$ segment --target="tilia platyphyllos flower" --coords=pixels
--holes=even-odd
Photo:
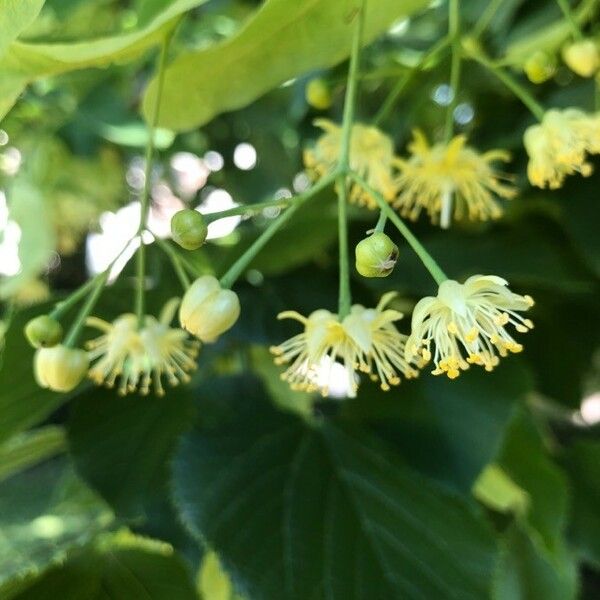
[[[509,324],[520,333],[525,333],[533,327],[533,323],[517,313],[528,310],[533,304],[532,297],[519,295],[510,291],[505,280],[499,277],[477,275],[471,277],[461,284],[453,280],[446,280],[440,284],[437,296],[423,298],[417,304],[412,315],[412,332],[406,343],[406,358],[411,360],[418,357],[425,362],[432,360],[435,366],[433,374],[445,374],[452,379],[458,377],[461,370],[467,370],[471,364],[482,366],[490,372],[499,362],[499,357],[505,357],[510,352],[520,352],[523,348],[506,329]]]
[[[394,206],[398,208],[403,216],[416,220],[422,211],[428,212],[432,222],[447,228],[453,219],[487,220],[501,217],[502,211],[494,196],[510,199],[515,195],[514,187],[506,183],[507,177],[502,175],[493,168],[492,162],[509,160],[509,154],[501,150],[492,150],[481,154],[466,144],[466,136],[458,135],[449,142],[430,145],[422,132],[416,130],[413,134],[413,141],[408,145],[411,156],[407,159],[396,159],[395,163],[401,172],[396,181],[399,194]]]
[[[375,127],[359,124],[354,124],[351,131],[350,148],[349,156],[351,169],[357,173],[367,181],[371,187],[380,192],[387,201],[391,201],[395,196],[396,190],[393,179],[393,169],[394,151],[391,139]],[[342,131],[341,127],[326,119],[317,119],[314,124],[326,132],[318,139],[314,147],[304,152],[304,163],[309,173],[313,179],[319,179],[332,172],[336,167],[339,161],[342,141]],[[377,208],[377,204],[370,194],[357,185],[353,185],[350,189],[349,201],[353,203],[372,209]]]
[[[189,373],[196,368],[196,359],[200,346],[200,342],[190,340],[186,332],[180,329],[169,327],[179,303],[179,299],[173,299],[166,304],[158,320],[152,316],[146,315],[143,328],[139,329],[137,317],[132,314],[121,315],[112,323],[93,317],[88,319],[87,324],[102,331],[103,335],[89,342],[88,347],[91,360],[96,360],[89,372],[89,376],[95,383],[112,388],[119,379],[118,391],[122,395],[138,390],[140,394],[147,395],[152,387],[157,395],[164,395],[162,377],[166,378],[170,385],[174,386],[181,382],[189,381]]]
[[[275,363],[280,364],[290,364],[281,377],[294,389],[312,392],[319,390],[325,397],[328,393],[328,388],[319,385],[319,369],[324,363],[338,361],[342,364],[346,372],[348,388],[354,396],[358,387],[357,372],[367,373],[375,380],[379,380],[384,391],[400,383],[400,374],[410,379],[419,373],[404,356],[404,346],[407,337],[396,330],[394,322],[402,318],[402,313],[384,308],[395,294],[385,294],[376,309],[367,309],[360,305],[354,305],[349,315],[340,321],[339,316],[321,308],[305,317],[294,311],[287,311],[280,314],[279,319],[290,318],[299,321],[305,330],[270,350],[276,355]]]
[[[569,108],[562,110],[550,110],[546,112],[541,123],[529,127],[524,134],[524,144],[529,157],[527,172],[531,184],[543,188],[557,189],[563,185],[566,176],[579,173],[584,176],[589,176],[593,169],[591,164],[586,161],[587,154],[600,154],[600,114],[589,115],[579,109]]]

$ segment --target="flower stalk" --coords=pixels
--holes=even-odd
[[[221,278],[220,283],[223,288],[231,288],[240,276],[256,256],[281,227],[288,222],[298,209],[308,200],[334,182],[336,175],[335,173],[324,178],[318,182],[310,189],[302,194],[297,195],[294,199],[294,203],[281,215],[268,226],[265,230],[242,255],[236,261]]]
[[[148,126],[148,138],[145,156],[145,175],[144,186],[141,199],[141,206],[140,223],[137,234],[140,244],[136,257],[136,281],[135,312],[138,319],[138,326],[143,328],[145,311],[145,247],[142,235],[147,227],[147,223],[150,205],[150,194],[152,183],[152,169],[155,150],[155,133],[158,121],[162,96],[167,55],[172,33],[172,31],[165,36],[161,48],[158,70],[158,82],[156,99],[151,120]]]

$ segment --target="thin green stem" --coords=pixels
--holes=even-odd
[[[472,58],[484,66],[491,72],[508,88],[515,94],[538,120],[542,121],[545,111],[544,107],[534,99],[532,95],[515,79],[507,72],[496,65],[486,57],[479,54],[473,54]]]
[[[221,278],[220,282],[222,287],[230,289],[240,276],[256,256],[281,227],[290,220],[293,215],[306,201],[328,186],[332,184],[337,174],[333,173],[319,181],[309,190],[295,197],[295,202],[281,215],[268,226],[265,230],[242,255],[236,261]]]
[[[431,255],[427,251],[402,220],[393,210],[384,199],[382,195],[369,185],[364,179],[354,172],[350,172],[349,176],[375,199],[379,206],[381,211],[385,213],[389,219],[396,227],[421,260],[438,285],[449,278],[443,271]]]
[[[380,233],[384,231],[387,220],[387,215],[384,211],[380,211],[379,217],[376,225],[374,229],[375,232],[379,232]]]
[[[209,224],[223,218],[240,215],[249,216],[262,212],[265,208],[269,208],[273,207],[278,208],[284,208],[289,206],[295,202],[296,197],[290,198],[280,198],[252,204],[239,206],[222,211],[203,215],[206,223]]]
[[[444,132],[444,142],[449,142],[453,134],[454,118],[454,112],[458,102],[458,93],[460,82],[461,56],[460,33],[460,17],[458,0],[449,0],[449,28],[448,35],[451,42],[451,56],[450,89],[451,97],[447,108]]]
[[[340,152],[336,185],[338,196],[338,233],[339,255],[339,285],[338,308],[339,318],[342,319],[350,313],[351,305],[350,275],[349,266],[347,216],[348,190],[347,174],[350,164],[350,153],[352,130],[354,122],[361,46],[364,26],[365,0],[362,0],[356,14],[348,75],[348,81],[344,103]]]
[[[87,318],[95,306],[107,282],[111,269],[109,266],[98,278],[94,280],[94,285],[88,298],[82,307],[68,333],[63,343],[67,347],[71,347],[75,346],[78,340],[79,336]]]
[[[351,52],[348,76],[348,81],[344,103],[340,154],[338,164],[341,173],[345,173],[349,166],[351,137],[355,114],[360,53],[364,24],[364,14],[365,0],[361,0],[361,3],[357,11],[354,32],[352,42]]]
[[[379,110],[373,120],[373,124],[377,125],[388,118],[396,103],[406,87],[411,82],[413,78],[425,65],[442,51],[446,49],[450,42],[449,37],[444,37],[435,44],[427,51],[423,55],[413,67],[401,76],[394,87],[390,92]]]
[[[185,271],[184,266],[179,256],[173,247],[167,242],[155,236],[155,241],[161,250],[167,255],[179,279],[184,290],[188,289],[191,282]]]
[[[576,39],[583,39],[584,36],[576,19],[567,0],[556,0],[568,23],[572,31],[573,35]]]
[[[70,310],[70,308],[87,296],[90,290],[94,288],[99,278],[103,276],[104,272],[102,272],[90,279],[74,291],[66,298],[56,304],[54,309],[48,315],[54,319],[59,320]]]
[[[339,254],[339,284],[338,307],[339,316],[341,320],[350,313],[351,305],[351,297],[348,246],[347,215],[348,189],[347,178],[344,173],[338,177],[337,183],[338,201],[338,232]]]
[[[141,208],[140,223],[137,234],[139,236],[140,244],[136,258],[136,283],[135,310],[138,320],[138,327],[142,327],[144,323],[145,307],[145,265],[146,251],[142,234],[146,230],[150,204],[150,195],[152,183],[152,170],[155,147],[155,132],[158,121],[164,83],[164,77],[169,44],[173,32],[169,32],[165,37],[162,44],[159,61],[157,91],[154,108],[148,128],[148,138],[145,156],[145,175],[144,186],[141,199]]]
[[[476,39],[480,38],[490,24],[497,11],[505,0],[490,0],[490,1],[480,16],[473,29],[472,33],[472,37]]]

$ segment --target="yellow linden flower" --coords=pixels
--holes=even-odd
[[[406,359],[412,359],[418,356],[426,363],[433,358],[435,375],[444,374],[453,379],[459,376],[461,370],[467,370],[470,364],[480,365],[490,372],[499,362],[499,357],[505,357],[510,352],[520,352],[523,346],[516,342],[505,327],[510,324],[521,334],[533,328],[533,323],[515,312],[528,310],[534,304],[531,296],[521,296],[510,291],[505,280],[496,276],[474,275],[461,284],[453,280],[447,280],[440,284],[437,297],[425,297],[418,302],[413,313],[411,334],[406,343]]]
[[[562,186],[565,177],[577,172],[584,176],[589,176],[593,169],[591,164],[586,161],[586,154],[600,154],[600,114],[589,115],[579,109],[569,108],[563,110],[552,109],[546,112],[541,123],[529,127],[524,133],[524,144],[529,157],[527,173],[531,184],[543,188],[557,189]]]
[[[401,210],[403,216],[416,220],[423,209],[427,211],[433,223],[439,223],[444,228],[449,227],[452,218],[457,219],[485,220],[499,218],[503,212],[495,199],[494,195],[509,199],[514,197],[516,192],[512,186],[502,182],[506,177],[497,172],[490,164],[496,161],[508,161],[511,155],[501,150],[493,150],[481,154],[467,145],[465,136],[459,134],[448,143],[438,143],[431,146],[422,132],[416,129],[413,133],[413,140],[408,147],[412,157],[405,159],[396,159],[396,164],[401,171],[396,183],[400,193],[393,205]]]
[[[361,124],[354,124],[351,133],[349,162],[351,169],[362,177],[389,202],[395,197],[396,191],[393,179],[393,166],[394,152],[392,140],[375,127]],[[310,176],[315,180],[330,174],[337,166],[339,159],[342,137],[342,128],[329,120],[323,119],[316,119],[314,124],[324,130],[324,134],[317,140],[314,148],[305,150],[304,155],[304,162]],[[374,198],[355,183],[350,189],[349,201],[353,203],[372,209],[379,207]]]
[[[361,305],[353,305],[350,314],[340,322],[338,315],[322,309],[313,312],[308,318],[294,311],[283,312],[277,318],[293,318],[304,325],[304,331],[270,350],[276,355],[275,364],[291,363],[281,377],[290,383],[291,389],[311,392],[320,390],[324,397],[329,393],[326,384],[319,385],[319,367],[326,362],[332,364],[336,359],[342,363],[347,375],[347,387],[353,397],[358,389],[357,372],[369,373],[373,380],[379,380],[383,390],[389,390],[390,386],[400,384],[400,373],[407,378],[417,377],[418,373],[404,356],[404,348],[407,337],[397,331],[393,323],[403,316],[396,310],[384,309],[396,293],[391,293],[383,296],[376,309],[368,309]]]
[[[323,309],[318,309],[306,317],[294,311],[286,311],[279,314],[278,319],[290,318],[298,321],[304,325],[304,331],[296,335],[279,345],[271,348],[271,352],[276,355],[275,364],[291,363],[280,378],[289,383],[292,390],[312,392],[319,390],[324,397],[328,395],[326,384],[320,385],[318,369],[327,356],[333,364],[336,358],[340,359],[346,371],[349,391],[354,395],[357,388],[355,372],[355,365],[357,361],[357,351],[356,346],[344,330],[337,315]]]
[[[138,389],[140,394],[147,395],[152,385],[156,394],[161,396],[165,393],[162,384],[162,376],[166,377],[171,385],[175,386],[190,379],[188,373],[196,369],[196,359],[200,346],[200,342],[189,340],[186,331],[169,327],[179,303],[179,299],[173,299],[166,304],[158,320],[152,316],[146,315],[143,329],[138,329],[137,317],[132,314],[124,314],[111,323],[95,317],[89,318],[86,324],[105,332],[99,337],[87,343],[91,360],[97,360],[88,373],[90,377],[96,384],[112,388],[119,378],[119,394],[125,395]]]
[[[393,324],[404,315],[398,311],[385,308],[396,295],[395,291],[383,295],[376,308],[368,309],[360,305],[353,305],[350,314],[343,321],[343,327],[358,348],[357,361],[360,370],[370,374],[373,380],[379,380],[382,389],[387,392],[392,385],[398,385],[401,380],[399,374],[403,374],[407,379],[417,377],[419,372],[405,357],[405,344],[408,336],[400,333]]]

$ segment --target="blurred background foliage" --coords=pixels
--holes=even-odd
[[[312,199],[258,257],[237,287],[242,303],[241,321],[219,343],[203,349],[195,380],[161,398],[122,397],[86,383],[68,396],[37,388],[22,325],[107,265],[136,227],[136,203],[143,185],[144,109],[152,94],[157,43],[176,25],[156,143],[160,154],[153,176],[151,225],[158,235],[166,233],[171,215],[186,204],[208,211],[294,193],[306,187],[301,151],[318,134],[312,123],[317,116],[341,119],[351,0],[24,0],[0,3],[0,171],[0,348],[0,597],[4,600],[127,598],[227,600],[233,598],[474,598],[556,600],[599,598],[600,590],[600,414],[598,172],[586,179],[573,176],[562,189],[550,192],[528,186],[521,135],[532,119],[526,109],[481,66],[467,62],[455,112],[456,127],[479,149],[508,148],[520,193],[498,223],[457,224],[447,233],[421,220],[413,229],[452,278],[494,272],[537,300],[523,354],[505,361],[494,373],[468,372],[456,382],[424,375],[385,395],[368,383],[354,400],[322,399],[288,391],[265,349],[291,331],[274,318],[279,310],[335,309],[337,298],[336,215],[332,190]],[[371,122],[397,81],[447,31],[446,2],[369,2],[368,44],[363,53],[358,119]],[[571,34],[554,0],[460,3],[463,29],[471,32],[492,4],[497,7],[480,39],[488,52],[519,72],[535,48],[557,52]],[[414,126],[438,136],[445,119],[449,57],[443,53],[415,74],[381,125],[402,153]],[[184,257],[198,272],[222,274],[278,213],[266,211],[241,222],[237,218],[214,230],[209,245]],[[385,280],[352,278],[355,301],[372,304],[384,290],[399,290],[398,308],[408,313],[419,298],[435,291],[426,271],[404,243],[398,239],[401,255],[394,273]],[[533,90],[545,106],[596,108],[594,79],[581,79],[561,65],[553,78]],[[148,304],[153,313],[181,289],[166,257],[151,244]],[[105,294],[96,312],[108,319],[133,308],[133,272],[129,264]],[[319,76],[331,89],[332,106],[318,111],[306,101],[306,85]],[[377,220],[373,212],[351,208],[350,236],[354,245]],[[598,1],[583,0],[574,6],[581,21],[598,40]]]

